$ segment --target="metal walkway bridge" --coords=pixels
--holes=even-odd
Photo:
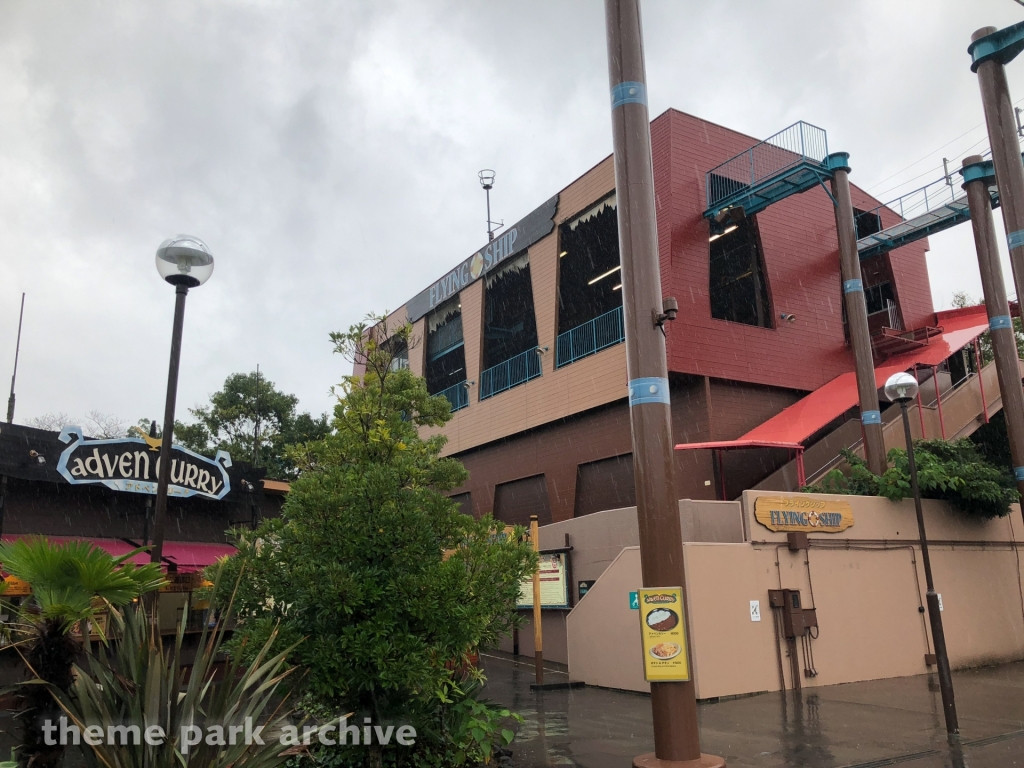
[[[824,182],[831,179],[836,168],[845,167],[848,157],[845,153],[829,153],[826,130],[799,121],[709,171],[706,175],[706,196],[708,207],[704,214],[711,224],[712,232],[721,232],[738,217],[753,215],[788,197],[821,185],[831,195]],[[901,221],[859,239],[857,246],[862,261],[970,220],[966,196],[952,177],[961,174],[958,170],[864,213],[864,217],[875,216],[880,223],[885,212],[898,214]],[[999,206],[998,192],[993,180],[989,190],[994,208]],[[992,154],[987,150],[984,159]]]

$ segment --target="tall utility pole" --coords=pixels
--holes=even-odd
[[[13,423],[15,407],[15,385],[19,354],[20,354],[20,340],[22,329],[23,314],[25,298],[25,292],[22,293],[18,327],[14,365],[12,376],[10,392],[7,409],[7,423]]]
[[[827,162],[833,174],[831,184],[834,202],[842,281],[848,328],[854,358],[866,461],[871,472],[879,476],[886,471],[887,463],[871,343],[857,241],[849,179],[849,154],[840,152],[828,155]]]
[[[256,371],[255,415],[253,451],[253,467],[259,467],[259,441],[260,419],[260,375],[259,364],[257,364]]]
[[[1021,384],[1017,347],[1000,263],[989,186],[995,181],[993,163],[984,161],[981,156],[972,156],[964,159],[962,173],[974,235],[994,357],[1005,418],[1013,466],[1024,466],[1024,389]],[[1024,478],[1017,477],[1018,490],[1024,497]]]
[[[673,444],[670,422],[670,402],[660,275],[649,120],[639,0],[605,0],[617,207],[632,439],[643,580],[644,587],[682,587],[685,594],[682,539],[677,495],[673,475]],[[723,759],[701,754],[694,684],[690,681],[651,682],[655,752],[634,758],[635,768],[663,765],[668,760],[674,768],[725,766]]]
[[[1024,22],[1001,30],[988,26],[973,33],[968,51],[972,57],[972,71],[977,72],[999,195],[1017,299],[1024,302],[1024,174],[1014,112],[1005,71],[1005,64],[1012,60],[1024,46]],[[1013,454],[1014,474],[1019,486],[1024,482],[1024,456]],[[990,299],[987,286],[985,292],[987,306]],[[999,334],[993,334],[993,342]],[[1009,334],[1012,339],[1012,327]]]

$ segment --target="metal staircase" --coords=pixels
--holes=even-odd
[[[945,438],[951,440],[969,436],[1003,407],[994,363],[990,362],[982,368],[980,378],[976,373],[951,386],[940,384],[941,406],[944,418],[939,416],[939,403],[934,394],[919,407],[916,403],[909,405],[908,412],[913,439],[941,437],[945,432]],[[860,421],[855,419],[846,422],[822,437],[804,451],[803,458],[807,485],[814,485],[830,470],[847,466],[840,452],[846,448],[863,457],[862,431]],[[790,461],[752,487],[759,490],[794,491],[798,489],[796,461]],[[900,409],[892,407],[883,412],[883,436],[887,451],[894,447],[904,448],[904,436]],[[1024,360],[1020,364],[1021,374],[1024,378]]]

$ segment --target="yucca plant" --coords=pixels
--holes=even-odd
[[[58,691],[68,692],[73,684],[73,667],[82,647],[71,631],[77,623],[82,627],[82,636],[87,639],[90,625],[103,637],[102,628],[95,620],[97,614],[130,602],[141,595],[158,589],[164,582],[157,564],[134,565],[130,560],[140,549],[117,558],[85,541],[51,542],[43,538],[29,538],[0,544],[0,563],[5,571],[31,584],[31,596],[21,605],[11,638],[35,682],[18,687],[16,691],[23,731],[22,745],[19,750],[19,764],[36,768],[47,768],[59,763],[64,748],[45,744],[42,726],[47,720],[54,722],[61,712],[46,687],[38,684],[41,680]]]
[[[117,635],[108,648],[99,647],[88,658],[88,670],[79,668],[70,695],[52,688],[68,721],[84,732],[88,726],[102,726],[102,744],[82,746],[87,765],[91,768],[186,768],[193,765],[205,768],[272,768],[286,760],[289,745],[281,743],[280,730],[291,714],[287,692],[282,692],[281,683],[291,670],[285,668],[285,658],[292,648],[270,657],[276,632],[246,667],[237,660],[225,661],[221,652],[231,608],[213,629],[205,628],[191,669],[183,665],[183,644],[187,615],[182,620],[172,645],[155,633],[144,606],[139,603],[111,616],[112,635]],[[183,727],[196,726],[203,737],[197,744],[187,744]],[[207,743],[212,726],[221,726],[221,737],[211,740],[236,743]],[[136,731],[107,731],[112,726],[136,726]],[[263,726],[259,739],[246,740],[245,735]],[[159,727],[150,740],[146,738],[147,728]],[[230,726],[241,727],[232,740]]]

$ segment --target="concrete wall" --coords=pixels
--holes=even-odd
[[[569,555],[571,565],[570,584],[570,606],[577,602],[579,582],[599,579],[626,548],[639,546],[639,535],[636,506],[601,512],[545,526],[540,529],[540,546],[542,550],[566,546],[566,540],[573,548]],[[719,542],[742,542],[744,538],[744,521],[740,502],[696,501],[680,500],[680,522],[684,541]],[[544,658],[562,664],[568,664],[568,649],[566,635],[566,610],[549,609],[542,612],[542,625]],[[519,634],[519,653],[531,657],[534,652],[532,621],[532,611],[525,611],[526,621]],[[506,638],[499,648],[510,653],[513,649],[512,638]]]
[[[812,643],[817,676],[800,680],[805,687],[926,673],[924,655],[932,650],[924,606],[924,578],[912,501],[894,503],[879,498],[822,496],[851,502],[855,524],[842,533],[811,535],[809,551],[789,552],[785,533],[771,532],[753,519],[753,501],[761,493],[747,491],[742,501],[749,539],[743,543],[684,543],[689,631],[698,697],[709,698],[780,689],[780,663],[787,688],[793,685],[785,645],[778,645],[767,590],[781,587],[799,589],[806,607],[816,607],[820,634]],[[943,602],[943,622],[952,666],[967,667],[1024,658],[1024,601],[1021,596],[1022,571],[1015,549],[1024,544],[1024,528],[1017,506],[1008,517],[988,521],[972,520],[940,501],[926,501],[924,506],[935,581]],[[567,645],[571,678],[592,684],[641,691],[649,690],[640,665],[638,616],[628,609],[628,593],[641,585],[639,549],[626,548],[613,562],[566,619]],[[754,623],[750,616],[750,600],[760,600],[762,620]]]

